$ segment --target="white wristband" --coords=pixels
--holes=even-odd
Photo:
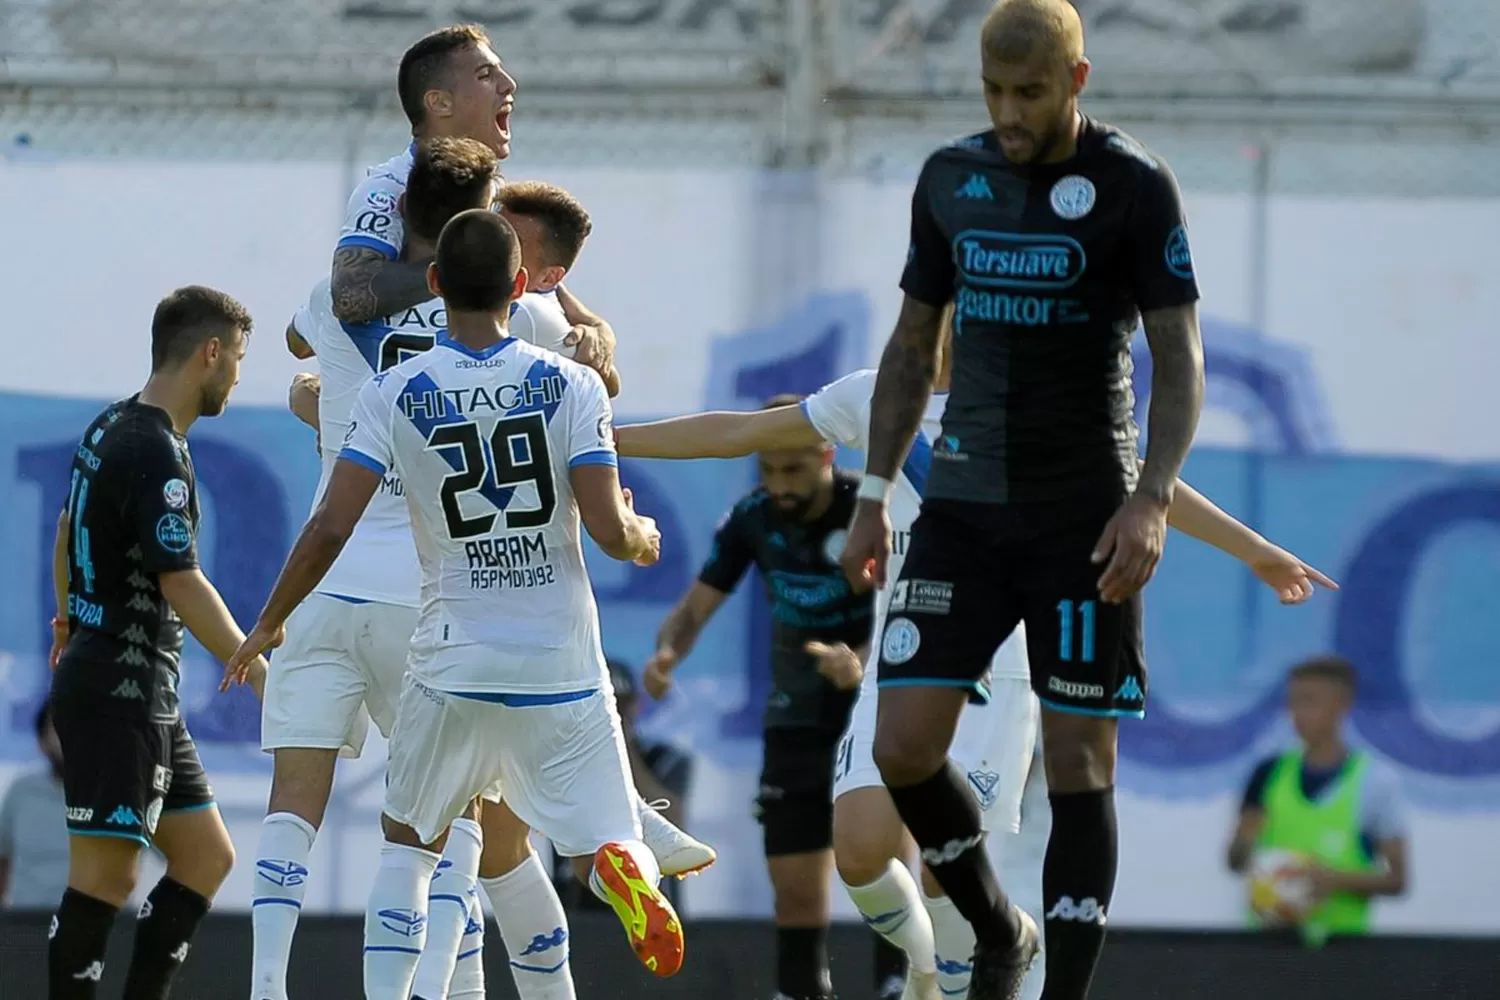
[[[881,477],[866,473],[863,477],[857,493],[857,498],[861,500],[869,500],[883,505],[887,503],[892,489],[892,482]]]

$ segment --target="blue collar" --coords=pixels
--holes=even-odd
[[[496,343],[480,351],[473,350],[445,333],[437,341],[437,346],[447,347],[467,356],[479,360],[484,360],[492,357],[509,346],[516,342],[516,338],[511,336],[504,337]]]

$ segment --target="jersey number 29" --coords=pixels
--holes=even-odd
[[[479,426],[473,421],[434,427],[426,441],[429,449],[458,449],[463,467],[443,479],[440,496],[448,531],[453,540],[488,535],[494,528],[497,512],[504,511],[506,529],[538,528],[549,523],[557,505],[545,421],[540,413],[531,413],[498,420],[487,440],[482,438]],[[461,508],[460,495],[477,491],[498,510],[466,518]],[[538,501],[536,508],[515,511],[508,507],[516,486],[534,482]]]

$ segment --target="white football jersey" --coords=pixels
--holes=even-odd
[[[511,337],[479,353],[443,336],[434,349],[377,374],[361,389],[340,456],[384,475],[393,470],[401,477],[422,573],[421,614],[409,667],[412,676],[433,689],[461,693],[559,693],[599,686],[605,674],[597,611],[580,544],[580,520],[569,471],[583,464],[616,464],[608,398],[600,377],[590,369]],[[445,648],[484,646],[488,656],[444,656]]]
[[[948,398],[946,393],[932,394],[913,445],[893,486],[888,511],[892,526],[892,551],[888,565],[888,581],[895,581],[900,575],[909,543],[912,524],[916,521],[931,465],[933,444],[941,434],[941,420]],[[862,451],[867,450],[872,400],[877,372],[868,369],[852,373],[822,388],[802,403],[803,412],[825,440]],[[992,677],[1029,679],[1030,671],[1025,652],[1024,626],[1020,625],[996,652],[991,665]],[[890,596],[887,588],[878,595],[873,636],[881,636]],[[863,688],[871,690],[876,681],[874,669],[866,672]]]
[[[312,507],[320,501],[347,430],[354,403],[362,386],[374,374],[431,348],[446,328],[446,314],[442,299],[434,299],[395,315],[365,324],[343,323],[334,316],[328,279],[318,283],[293,320],[293,327],[318,356],[321,385],[319,412],[322,446],[322,470]],[[390,470],[341,555],[318,588],[321,593],[413,607],[419,603],[420,576],[401,479]],[[510,320],[511,334],[548,349],[560,348],[571,329],[553,293],[527,294],[513,304]]]
[[[404,314],[365,324],[345,324],[335,317],[327,278],[317,284],[292,321],[295,329],[317,355],[321,385],[319,404],[322,468],[312,507],[320,502],[349,425],[354,404],[363,385],[376,373],[431,348],[447,322],[441,299],[408,309]],[[420,574],[401,479],[389,470],[346,546],[317,589],[322,593],[412,607],[418,606]]]
[[[366,178],[358,185],[349,198],[337,247],[360,247],[377,251],[389,259],[398,258],[404,245],[404,225],[399,209],[399,200],[404,191],[414,160],[417,144],[413,141],[402,153],[380,165],[369,168]]]

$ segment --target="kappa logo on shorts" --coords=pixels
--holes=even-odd
[[[913,622],[905,618],[895,618],[888,623],[882,640],[881,653],[883,662],[893,665],[905,664],[914,657],[920,646],[920,632]]]
[[[1114,696],[1117,701],[1131,701],[1138,702],[1144,700],[1144,693],[1136,677],[1130,675],[1121,685]]]
[[[142,823],[136,812],[128,806],[121,805],[116,808],[105,821],[107,825],[137,827]]]
[[[1104,686],[1070,681],[1053,676],[1048,678],[1048,691],[1072,698],[1083,699],[1099,699],[1105,696]]]

